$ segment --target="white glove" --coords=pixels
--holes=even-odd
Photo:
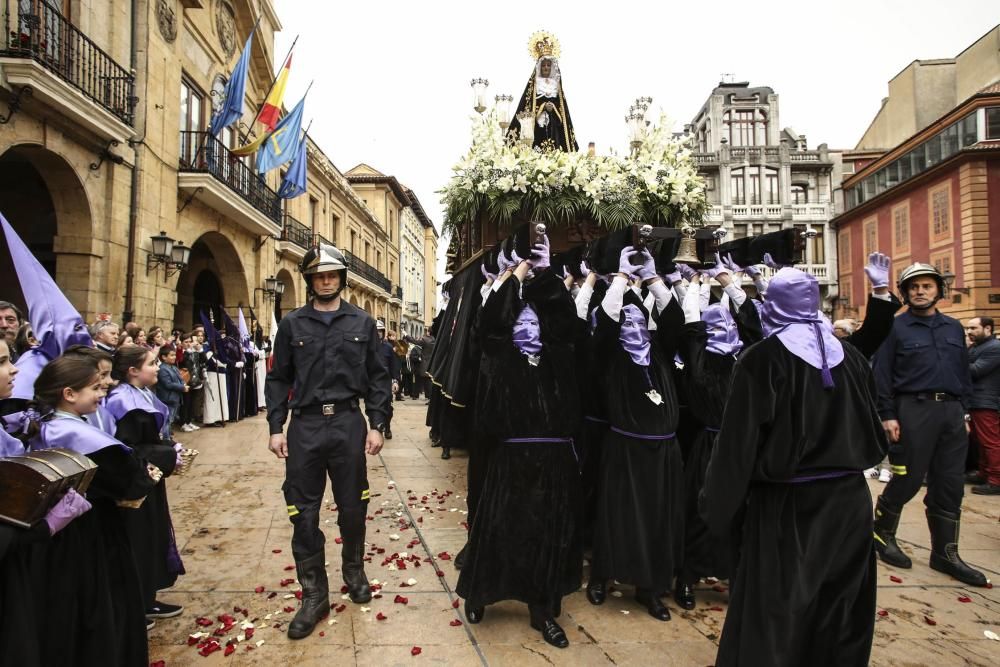
[[[235,363],[235,367],[238,368],[243,368],[245,364],[241,361]]]

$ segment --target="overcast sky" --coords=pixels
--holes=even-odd
[[[581,147],[593,140],[602,154],[612,146],[624,153],[626,142],[624,116],[636,96],[653,96],[653,110],[662,109],[679,125],[692,119],[724,72],[753,85],[769,85],[780,95],[780,124],[807,136],[811,148],[825,142],[832,148],[853,148],[878,109],[890,79],[914,59],[951,58],[1000,22],[1000,0],[845,0],[830,2],[716,0],[712,2],[572,2],[563,0],[482,2],[274,0],[283,28],[276,41],[276,58],[282,59],[295,36],[299,34],[285,104],[290,108],[314,78],[304,117],[314,120],[310,134],[343,172],[362,161],[412,187],[438,228],[442,221],[438,191],[447,180],[453,163],[468,149],[472,107],[471,78],[481,76],[490,80],[489,97],[506,92],[518,99],[534,65],[526,50],[529,35],[540,28],[554,33],[561,42],[564,90]]]

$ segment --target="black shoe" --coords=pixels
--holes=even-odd
[[[154,600],[153,606],[145,612],[146,619],[163,619],[176,617],[183,612],[183,607],[178,605],[173,605]]]
[[[586,596],[589,602],[593,605],[601,605],[606,601],[607,593],[607,582],[591,580],[587,585]]]
[[[388,429],[385,432],[384,436],[386,440],[392,440],[393,438],[392,431]]]
[[[996,485],[985,483],[980,485],[974,486],[971,490],[972,494],[983,495],[1000,495],[1000,485]]]
[[[474,608],[470,607],[467,601],[466,602],[464,608],[466,619],[471,624],[479,624],[483,618],[485,613],[485,607]]]
[[[561,627],[552,617],[542,619],[532,619],[530,624],[532,628],[539,631],[546,642],[551,645],[558,648],[568,648],[569,642],[564,631]]]
[[[900,548],[896,541],[895,534],[898,527],[900,515],[900,510],[891,506],[880,496],[877,501],[875,509],[874,528],[874,537],[876,553],[883,562],[906,570],[912,567],[912,561]]]
[[[146,621],[147,621],[146,626],[147,631],[149,631],[154,628],[156,623],[154,619],[147,618]]]
[[[467,548],[467,543],[453,559],[453,565],[456,570],[461,570],[465,564]]]
[[[661,621],[667,621],[671,620],[671,614],[658,595],[647,590],[641,589],[636,590],[635,598],[638,603],[646,607],[647,611],[651,617]]]
[[[450,459],[451,458],[451,454],[450,447],[446,446],[442,448],[441,459],[446,460]]]
[[[297,576],[302,589],[301,605],[288,627],[287,636],[291,639],[301,639],[310,635],[319,621],[329,613],[329,589],[328,580],[325,568],[325,551],[320,551],[307,558],[296,561]]]
[[[372,598],[371,588],[363,568],[364,535],[362,530],[362,535],[356,539],[343,538],[342,561],[342,573],[344,582],[348,588],[348,595],[353,603],[360,604],[370,602]]]
[[[969,586],[986,587],[989,583],[985,575],[981,572],[971,567],[962,560],[958,553],[958,543],[960,528],[960,515],[940,510],[927,510],[926,514],[931,535],[932,549],[930,560],[931,569],[947,574]]]
[[[696,605],[696,601],[694,589],[694,585],[688,582],[678,578],[675,585],[674,594],[675,600],[682,609],[689,610],[694,609]]]
[[[987,478],[977,471],[970,471],[965,474],[965,483],[970,484],[979,485],[987,483]]]

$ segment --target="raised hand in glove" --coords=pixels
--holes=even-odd
[[[718,253],[716,253],[715,258],[716,262],[714,266],[708,267],[702,271],[703,273],[713,279],[723,273],[728,274],[729,270],[723,263]]]
[[[868,262],[864,270],[873,288],[887,288],[889,284],[889,277],[891,265],[891,258],[884,254],[879,252],[874,252],[869,255]]]
[[[587,266],[587,261],[581,261],[580,266],[580,270],[583,277],[585,278],[589,276],[592,270]]]
[[[653,257],[648,250],[643,249],[639,254],[642,262],[637,272],[638,277],[642,280],[648,280],[657,277],[655,262]]]
[[[497,279],[497,275],[490,273],[487,269],[485,263],[481,265],[481,272],[484,278],[489,281],[494,281]]]
[[[640,265],[634,265],[631,260],[631,256],[637,252],[633,246],[626,246],[621,250],[618,272],[630,277],[636,274],[640,267]]]
[[[549,241],[547,235],[543,235],[540,241],[532,246],[532,256],[529,262],[536,272],[546,269],[550,267],[551,254]]]
[[[679,263],[675,265],[675,267],[677,272],[686,280],[690,282],[698,274],[695,270],[686,264]]]

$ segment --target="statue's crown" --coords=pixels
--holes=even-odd
[[[560,53],[560,45],[558,39],[553,35],[545,31],[538,31],[531,36],[528,43],[529,49],[529,53],[535,61],[543,57],[559,57]]]

